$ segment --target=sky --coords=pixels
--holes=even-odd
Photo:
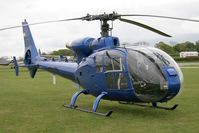
[[[197,0],[163,0],[165,1],[157,0],[0,0],[0,29],[9,26],[20,25],[25,18],[30,23],[52,20],[62,19],[85,16],[87,13],[92,14],[112,13],[114,11],[120,14],[148,14],[169,16],[176,17],[181,17],[191,19],[199,19],[199,7],[198,9],[199,1]],[[136,43],[134,42],[144,41],[148,42],[152,45],[161,41],[164,41],[170,43],[175,43],[187,41],[195,42],[199,40],[199,23],[180,21],[163,19],[138,17],[125,17],[125,18],[144,23],[150,26],[158,29],[172,36],[171,38],[163,37],[150,31],[123,22],[117,21],[114,22],[113,36],[119,37],[121,43],[125,42]],[[69,43],[77,39],[90,36],[96,38],[100,37],[100,23],[96,21],[89,22],[85,21],[72,21],[70,22],[66,22],[32,26],[30,26],[35,43],[38,49],[41,49],[42,52],[47,52],[59,49],[64,49],[66,43]],[[22,28],[17,29],[12,29],[4,31],[0,31],[0,56],[24,56],[24,46]]]

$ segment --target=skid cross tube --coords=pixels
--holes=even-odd
[[[71,107],[75,107],[75,104],[78,96],[83,93],[86,94],[87,90],[83,90],[78,92],[77,92],[72,96],[70,105]]]
[[[105,113],[97,112],[97,109],[99,104],[102,97],[108,94],[107,92],[103,92],[98,96],[97,97],[94,102],[93,105],[92,110],[88,110],[86,109],[80,108],[77,106],[75,104],[78,96],[83,93],[84,94],[88,94],[88,90],[84,90],[77,92],[72,96],[70,105],[67,105],[66,102],[63,106],[67,108],[73,109],[84,112],[88,113],[92,113],[97,115],[104,116],[108,117],[109,116],[112,114],[112,111],[109,111]]]
[[[95,112],[97,111],[98,106],[101,99],[104,95],[107,95],[107,92],[102,92],[96,99],[93,104],[93,106],[92,111]]]

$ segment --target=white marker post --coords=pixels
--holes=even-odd
[[[57,75],[53,74],[52,73],[53,85],[56,85],[56,76]]]

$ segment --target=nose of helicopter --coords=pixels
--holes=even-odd
[[[181,71],[178,65],[169,55],[162,51],[158,49],[150,47],[134,47],[128,49],[128,65],[132,83],[136,96],[141,100],[145,102],[164,102],[171,99],[177,95],[181,89],[182,87],[183,80],[183,76]]]

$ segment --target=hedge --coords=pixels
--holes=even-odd
[[[173,57],[175,61],[180,62],[199,62],[199,56],[197,57],[189,57],[183,58],[177,57]]]

